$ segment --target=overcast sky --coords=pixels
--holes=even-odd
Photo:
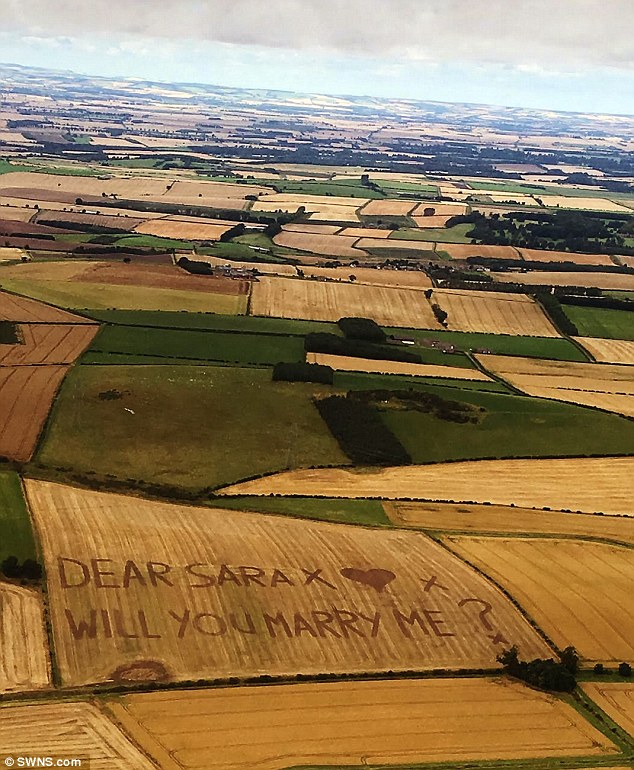
[[[83,73],[331,93],[364,94],[450,101],[462,101],[597,112],[634,113],[634,0],[80,0],[0,0],[0,61],[75,70]]]

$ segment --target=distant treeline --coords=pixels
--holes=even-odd
[[[303,362],[279,362],[274,365],[272,377],[273,381],[308,382],[332,385],[334,373],[333,369],[329,366]]]
[[[634,301],[610,296],[590,296],[570,295],[568,294],[558,297],[560,303],[566,305],[570,305],[599,308],[630,311],[634,311]]]
[[[351,339],[328,333],[318,332],[307,334],[305,338],[305,352],[311,352],[362,358],[374,360],[385,360],[412,363],[422,363],[422,358],[418,353],[398,347],[377,344],[358,339]]]

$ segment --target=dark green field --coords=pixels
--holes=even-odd
[[[580,336],[628,340],[634,340],[634,313],[627,310],[619,310],[603,308],[584,307],[569,305],[562,305],[564,312],[577,327]]]
[[[55,404],[46,435],[35,460],[48,467],[62,468],[103,479],[109,474],[132,485],[137,481],[197,489],[222,485],[253,475],[302,466],[339,464],[348,462],[321,419],[311,400],[320,387],[308,384],[272,382],[270,369],[164,365],[160,366],[83,366],[74,368],[65,381]],[[99,396],[107,391],[117,391],[113,400]]]
[[[534,398],[474,391],[467,392],[428,386],[424,389],[449,399],[468,403],[486,410],[479,424],[459,424],[440,420],[427,414],[411,410],[403,411],[387,408],[381,412],[384,420],[410,454],[414,463],[483,458],[542,457],[626,454],[631,452],[634,445],[634,422],[619,416],[602,413],[588,408]]]
[[[29,514],[23,497],[20,479],[16,473],[9,471],[1,471],[0,476],[0,561],[12,555],[17,557],[19,561],[36,558],[36,548]]]
[[[214,361],[237,364],[272,365],[278,361],[297,362],[304,360],[304,347],[302,338],[279,335],[257,335],[186,329],[165,329],[135,326],[107,326],[100,331],[90,347],[88,361],[103,363],[109,354],[115,353],[122,364],[121,356],[125,354],[133,356],[135,361],[144,356],[159,357],[170,363],[170,358],[201,361]],[[106,354],[106,358],[101,358],[95,354]]]

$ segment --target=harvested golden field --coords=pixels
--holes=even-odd
[[[631,549],[623,546],[559,539],[446,536],[445,540],[454,551],[492,577],[511,594],[548,635],[561,650],[570,644],[576,648],[581,658],[591,663],[628,661],[634,657],[634,619],[631,612],[632,585],[634,580],[634,562]]]
[[[567,362],[555,360],[533,359],[509,356],[485,355],[480,354],[475,356],[483,367],[505,380],[518,389],[530,395],[592,406],[619,413],[634,416],[634,383],[633,370],[628,365]]]
[[[109,179],[101,179],[94,177],[25,172],[14,172],[3,175],[2,182],[4,187],[37,188],[71,193],[77,196],[86,195],[98,196],[115,194],[123,198],[149,198],[154,199],[163,195],[166,189],[166,180],[154,177],[113,177]]]
[[[430,218],[424,216],[425,210],[434,209],[434,214],[431,216],[447,216],[447,217],[466,214],[470,208],[467,204],[429,201],[420,203],[412,213],[412,217],[423,219]]]
[[[341,227],[337,225],[325,225],[306,223],[307,224],[288,223],[283,226],[283,230],[288,232],[322,234],[332,235],[340,231]]]
[[[272,494],[340,497],[347,498],[374,497],[392,499],[406,498],[428,500],[483,503],[578,511],[611,515],[634,515],[634,501],[631,494],[631,480],[634,474],[634,457],[471,461],[367,470],[329,469],[310,469],[290,471],[230,486],[221,491],[225,494],[267,495]]]
[[[591,514],[571,513],[494,505],[476,505],[464,503],[409,502],[386,502],[382,504],[390,519],[397,525],[438,531],[453,532],[551,534],[569,535],[581,537],[596,537],[634,545],[634,518],[622,516],[599,516]]]
[[[540,199],[546,207],[551,207],[567,209],[630,213],[630,209],[620,204],[606,198],[588,197],[575,197],[552,195],[539,195]]]
[[[603,711],[630,735],[634,735],[634,684],[630,682],[616,682],[612,683],[600,682],[588,682],[580,684],[583,690]]]
[[[1,366],[0,371],[0,456],[22,462],[30,460],[59,386],[69,367],[65,366]]]
[[[48,647],[40,596],[34,590],[7,583],[0,582],[0,666],[0,693],[9,691],[38,689],[49,685]]]
[[[18,248],[4,247],[0,247],[0,262],[8,262],[18,260],[27,255],[23,249]]]
[[[0,320],[27,323],[77,324],[95,324],[92,320],[81,317],[55,307],[50,306],[29,298],[0,291]],[[6,267],[0,271],[0,281],[5,273]]]
[[[251,315],[313,320],[336,321],[343,317],[354,316],[369,317],[382,326],[433,329],[441,329],[422,290],[398,288],[270,277],[264,277],[253,285],[251,301]]]
[[[489,377],[479,370],[459,367],[425,364],[418,364],[393,361],[384,361],[318,353],[306,353],[307,362],[325,365],[339,371],[350,371],[389,374],[395,374],[411,376],[444,377],[469,380],[490,381]]]
[[[357,238],[383,238],[381,239],[389,238],[393,231],[388,229],[375,228],[367,227],[368,228],[360,227],[349,227],[342,230],[339,235]]]
[[[214,224],[201,221],[201,223],[185,222],[167,219],[155,219],[144,222],[135,228],[134,232],[162,237],[186,240],[218,240],[222,234],[228,231],[234,225],[220,224]]]
[[[517,643],[527,656],[546,653],[546,645],[502,594],[421,532],[381,531],[274,516],[175,505],[27,480],[27,494],[43,547],[57,660],[63,681],[68,684],[168,678],[172,680],[277,674],[478,667],[493,667],[501,644]],[[487,610],[487,624],[477,622],[482,609]]]
[[[558,333],[539,305],[527,295],[495,292],[483,292],[454,289],[434,289],[431,301],[437,303],[447,313],[446,328],[456,331],[471,332],[481,332],[524,336],[557,337]]]
[[[341,281],[349,281],[352,275],[355,279],[354,283],[378,286],[423,289],[429,288],[433,285],[427,274],[421,271],[384,269],[355,267],[325,268],[306,266],[302,266],[301,270],[307,276],[322,276]]]
[[[364,251],[352,247],[358,239],[354,237],[348,237],[337,235],[302,233],[283,231],[277,235],[273,239],[277,245],[298,250],[338,257],[360,258],[368,255]]]
[[[426,252],[431,253],[434,249],[434,244],[431,242],[403,239],[394,239],[362,238],[356,242],[356,249],[371,249],[375,252],[383,249],[388,250],[402,250]]]
[[[585,755],[605,756],[616,750],[612,743],[565,702],[506,679],[461,679],[324,683],[128,695],[118,701],[110,701],[107,707],[135,741],[160,764],[166,751],[180,768],[188,770],[279,770],[291,766],[355,766],[497,759]]]
[[[104,214],[95,214],[72,212],[46,211],[41,211],[33,221],[40,225],[46,225],[50,223],[63,223],[80,224],[86,227],[96,227],[111,228],[117,230],[134,231],[132,230],[146,220],[131,216],[116,216]]]
[[[41,757],[45,755],[62,759],[79,758],[89,761],[91,770],[155,770],[156,766],[124,735],[106,715],[89,701],[55,702],[17,706],[8,705],[0,710],[0,755],[6,756]]]
[[[517,249],[511,246],[483,245],[452,243],[436,243],[435,250],[446,252],[454,259],[465,259],[471,256],[477,256],[498,258],[516,260],[521,261]],[[516,275],[515,272],[509,275]]]
[[[255,184],[248,185],[222,182],[176,179],[170,186],[163,196],[165,200],[185,201],[199,199],[199,205],[209,205],[204,201],[208,198],[218,197],[223,198],[244,199],[247,194],[255,195],[271,193],[271,189]]]
[[[385,199],[372,199],[364,206],[359,213],[363,216],[407,216],[417,207],[417,202],[409,200]]]
[[[454,215],[435,215],[429,216],[412,217],[417,227],[422,229],[429,228],[444,228],[447,221]]]
[[[318,210],[310,214],[308,218],[319,222],[335,222],[343,224],[358,224],[360,221],[358,214],[358,206],[352,205],[347,206],[339,205],[327,205],[325,202]],[[328,197],[323,200],[329,200]]]
[[[518,250],[523,259],[530,262],[534,261],[539,262],[570,262],[585,265],[599,265],[612,266],[615,264],[608,255],[594,254],[585,254],[568,252],[519,248]]]
[[[19,366],[39,364],[70,364],[88,347],[99,329],[98,324],[91,325],[85,324],[62,325],[46,324],[18,324],[17,331],[21,344],[0,344],[0,366]]]
[[[580,344],[599,362],[604,363],[625,364],[634,365],[634,341],[616,340],[611,339],[593,338],[575,337],[574,339]]]
[[[33,209],[20,206],[13,206],[3,203],[0,207],[0,218],[10,220],[24,222],[30,222],[30,221],[34,214]]]
[[[502,282],[535,285],[570,286],[590,288],[598,288],[608,290],[619,290],[634,291],[634,275],[614,273],[576,272],[554,272],[532,271],[528,273],[498,273],[494,272],[490,273],[496,281]]]
[[[290,264],[237,261],[233,260],[229,261],[225,258],[208,255],[197,255],[196,259],[217,267],[224,266],[228,266],[250,270],[254,269],[262,274],[266,274],[286,276],[297,276],[297,271],[295,266]]]

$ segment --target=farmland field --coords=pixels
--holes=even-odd
[[[539,305],[535,301],[523,294],[507,294],[495,292],[479,292],[466,290],[434,289],[431,302],[437,302],[447,314],[447,328],[455,331],[548,337],[557,337],[558,333]]]
[[[21,366],[37,364],[70,364],[88,347],[98,330],[98,325],[79,324],[67,325],[43,324],[17,324],[17,332],[21,340],[20,344],[10,345],[0,344],[0,367],[9,366]]]
[[[615,340],[585,337],[576,337],[575,340],[580,344],[599,362],[603,363],[626,364],[634,365],[634,341],[626,340]]]
[[[76,281],[3,279],[0,272],[0,280],[2,287],[33,298],[72,309],[80,309],[165,310],[196,312],[209,312],[235,314],[244,313],[246,309],[246,297],[234,294],[228,295],[210,292],[188,291],[140,286],[133,286],[87,283]]]
[[[135,232],[138,233],[182,240],[218,240],[221,235],[229,230],[234,225],[228,224],[218,224],[204,221],[196,222],[186,222],[168,218],[164,219],[155,219],[144,222],[135,228]]]
[[[527,656],[549,652],[544,642],[498,590],[421,533],[365,529],[234,511],[178,506],[29,480],[26,489],[42,542],[48,577],[48,590],[58,665],[65,684],[133,678],[134,665],[146,661],[144,678],[150,678],[151,661],[171,680],[250,675],[450,668],[493,668],[501,644],[515,642]],[[433,612],[420,605],[420,583],[435,576],[444,591],[435,591]],[[103,559],[114,577],[89,579],[81,564],[92,565],[91,559]],[[96,607],[108,610],[117,626],[112,634],[90,610]],[[143,566],[150,560],[165,579],[130,572],[132,564]],[[492,606],[485,629],[472,621],[482,605]],[[105,582],[115,587],[105,592],[99,589]]]
[[[597,288],[607,290],[634,290],[634,275],[630,274],[604,272],[561,272],[531,271],[527,273],[508,272],[494,272],[490,273],[496,281],[502,283],[506,282],[533,285],[558,286],[568,286]]]
[[[274,237],[274,241],[277,245],[308,252],[339,257],[361,258],[367,255],[362,249],[352,247],[358,241],[358,237],[348,237],[340,235],[315,234],[284,231]]]
[[[178,365],[157,366],[80,366],[71,371],[56,401],[47,433],[38,455],[39,462],[49,466],[67,466],[81,472],[98,471],[99,476],[110,473],[122,480],[130,479],[196,489],[226,484],[251,475],[306,465],[347,463],[310,399],[320,386],[301,383],[271,383],[271,370]],[[121,397],[111,399],[98,395],[113,390]]]
[[[390,199],[371,200],[358,212],[363,216],[408,216],[416,207],[417,203],[413,201]]]
[[[67,760],[71,757],[84,759],[96,770],[153,770],[156,766],[117,728],[113,722],[92,703],[78,701],[74,702],[53,702],[45,704],[9,705],[0,710],[0,755],[29,757],[42,756],[43,746],[51,757]],[[16,725],[20,725],[22,729],[16,729]]]
[[[338,371],[364,372],[386,374],[395,374],[411,376],[444,377],[469,380],[491,381],[489,377],[479,370],[465,367],[444,366],[428,364],[417,364],[394,361],[384,361],[318,353],[306,353],[306,362],[328,366]]]
[[[602,308],[582,307],[570,305],[563,305],[564,312],[577,327],[580,336],[627,340],[634,341],[634,314],[625,310],[621,310]]]
[[[0,370],[0,457],[24,462],[30,459],[35,449],[38,437],[44,425],[58,388],[69,366],[2,366]]]
[[[337,283],[326,283],[307,280],[263,277],[253,286],[251,314],[255,316],[268,316],[325,321],[336,321],[345,316],[359,316],[371,318],[380,325],[436,329],[440,327],[423,292],[419,290]]]
[[[553,539],[498,538],[447,536],[445,540],[453,550],[491,576],[514,596],[520,604],[539,624],[561,650],[570,644],[577,649],[582,659],[590,663],[629,660],[634,656],[634,619],[629,611],[634,565],[631,548],[600,543]]]
[[[222,491],[227,494],[275,494],[290,495],[294,494],[353,498],[362,497],[377,497],[391,499],[407,498],[428,500],[485,503],[577,511],[610,515],[634,515],[634,505],[631,495],[631,479],[634,472],[634,458],[604,458],[541,459],[529,460],[489,460],[391,468],[369,471],[331,468],[291,471],[227,487]]]
[[[501,759],[556,756],[603,756],[615,751],[608,739],[591,726],[570,705],[514,683],[494,679],[472,680],[449,679],[444,681],[352,682],[261,687],[254,691],[244,688],[176,693],[130,695],[107,706],[129,734],[152,756],[160,760],[166,749],[185,770],[250,770],[255,767],[277,770],[291,766],[363,767],[367,764],[411,767],[426,762]],[[247,743],[238,739],[246,729],[251,739]],[[240,714],[240,725],[236,724],[235,714]]]
[[[518,250],[523,259],[530,262],[534,261],[543,262],[572,262],[577,264],[590,265],[599,265],[612,266],[615,264],[612,260],[609,255],[593,254],[580,254],[572,252],[519,248]],[[531,272],[531,276],[535,275]]]
[[[17,296],[6,292],[0,292],[0,320],[6,320],[21,323],[77,324],[84,323],[93,323],[88,319],[74,315],[63,310],[43,304],[26,297]]]
[[[583,684],[582,688],[587,695],[620,726],[631,736],[634,732],[634,685],[629,682],[618,683],[598,682],[588,682]]]
[[[634,381],[631,368],[627,365],[566,362],[518,358],[509,356],[477,355],[477,359],[485,369],[504,379],[516,388],[530,395],[591,406],[627,415],[634,416]]]
[[[37,554],[29,514],[22,493],[20,477],[12,471],[1,471],[0,476],[0,562],[12,555],[22,561],[28,558],[35,559]]]
[[[0,693],[11,691],[39,689],[49,685],[49,671],[47,645],[41,599],[38,593],[34,590],[7,583],[0,582],[0,648],[2,652],[0,659]]]
[[[599,516],[591,514],[571,513],[504,506],[478,505],[461,503],[399,502],[384,502],[383,506],[392,521],[397,525],[443,532],[473,532],[477,534],[489,533],[552,534],[601,538],[634,545],[634,518],[619,516]],[[269,498],[253,498],[253,505],[257,500]]]

